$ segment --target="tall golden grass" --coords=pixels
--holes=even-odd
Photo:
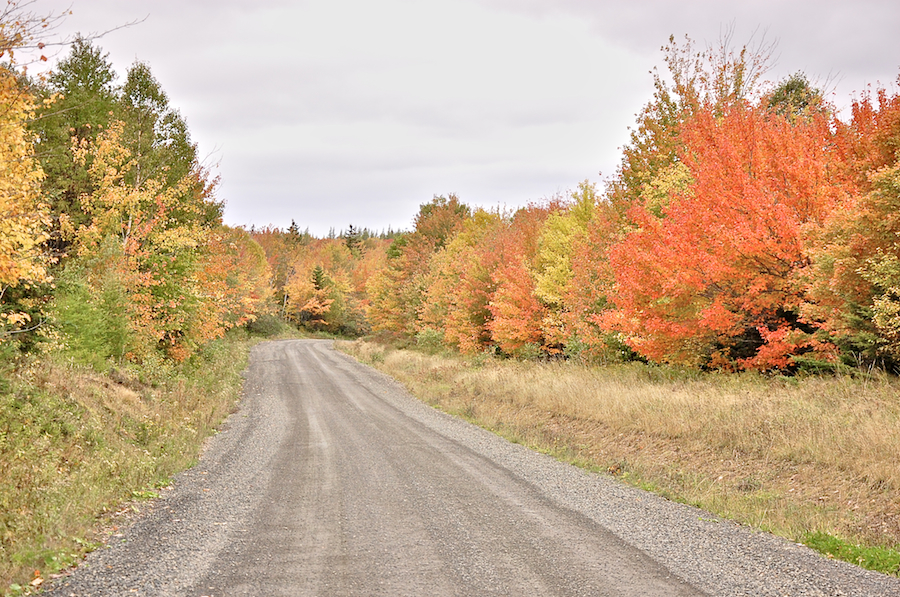
[[[825,533],[864,545],[898,548],[900,538],[900,381],[877,372],[857,377],[771,378],[753,374],[707,374],[636,364],[591,367],[567,362],[544,363],[451,356],[431,356],[359,341],[339,344],[340,349],[400,380],[418,398],[517,441],[584,466],[621,476],[625,481],[800,542],[812,533]]]

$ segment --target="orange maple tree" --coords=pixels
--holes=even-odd
[[[517,211],[504,229],[497,235],[494,245],[486,248],[489,253],[498,255],[499,261],[492,273],[495,289],[488,305],[492,318],[487,324],[493,341],[505,353],[514,355],[529,347],[543,347],[545,343],[542,327],[548,309],[536,296],[533,268],[537,253],[539,240],[545,221],[554,208],[550,203],[543,205],[534,204]]]
[[[794,122],[759,105],[736,104],[720,114],[708,107],[686,122],[681,136],[685,147],[678,158],[687,167],[688,183],[671,191],[667,205],[651,210],[646,203],[631,207],[628,216],[637,225],[609,253],[615,276],[615,309],[601,317],[607,328],[623,333],[629,346],[652,360],[742,368],[773,369],[790,367],[794,355],[813,352],[832,359],[833,347],[813,336],[814,327],[799,316],[803,295],[796,282],[796,273],[810,263],[805,241],[810,231],[821,226],[835,207],[844,203],[854,186],[842,176],[834,151],[832,122],[822,110]]]

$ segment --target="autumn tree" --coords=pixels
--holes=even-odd
[[[201,345],[220,334],[222,327],[212,320],[218,311],[210,308],[198,278],[204,251],[216,248],[207,242],[211,230],[220,224],[221,206],[212,193],[217,182],[200,166],[185,121],[169,105],[167,97],[146,65],[138,62],[129,70],[126,82],[116,95],[115,114],[122,119],[112,121],[93,138],[73,136],[76,167],[88,171],[88,182],[79,198],[80,212],[59,214],[61,232],[74,242],[78,265],[86,275],[85,283],[95,300],[106,291],[124,293],[121,300],[131,336],[126,356],[139,361],[158,348],[177,360],[185,359]],[[69,79],[79,72],[76,65],[93,74],[102,92],[107,80],[98,51],[82,45],[74,56]]]
[[[534,270],[539,248],[539,240],[546,221],[556,207],[552,201],[539,205],[534,204],[517,211],[503,228],[494,236],[492,244],[484,249],[497,258],[497,263],[492,265],[491,273],[494,289],[488,305],[491,315],[487,325],[493,343],[505,354],[520,355],[546,348],[547,343],[543,331],[549,308],[536,295]]]
[[[363,302],[367,302],[366,288],[369,280],[387,266],[387,252],[392,242],[392,239],[374,237],[370,236],[360,242],[358,251],[352,263],[351,280],[352,292]]]
[[[285,292],[287,297],[285,313],[289,319],[304,327],[315,330],[326,330],[339,334],[349,327],[350,311],[353,307],[348,295],[351,291],[350,273],[354,256],[342,240],[335,238],[312,240],[299,254],[291,266],[291,274],[285,285]]]
[[[388,263],[386,268],[371,278],[367,286],[369,298],[368,315],[373,329],[413,337],[417,331],[417,322],[424,295],[426,274],[429,268],[429,261],[436,252],[452,239],[470,213],[469,207],[459,201],[457,197],[451,195],[447,198],[436,196],[428,203],[422,205],[414,221],[415,227],[413,231],[395,238],[388,250]]]
[[[873,92],[869,91],[853,102],[851,108],[851,117],[845,128],[848,138],[847,159],[860,187],[865,190],[870,189],[869,179],[871,174],[882,168],[894,165],[900,153],[900,97],[896,92],[892,94],[882,87]]]
[[[562,299],[565,309],[562,313],[562,323],[566,340],[565,351],[569,356],[601,362],[618,361],[632,357],[632,353],[623,342],[619,334],[604,327],[602,320],[604,314],[612,308],[615,294],[615,273],[610,263],[609,252],[627,233],[628,224],[622,222],[622,215],[607,201],[598,201],[584,234],[575,239],[571,259],[571,278]],[[648,205],[648,209],[655,211],[668,204],[668,200],[662,201],[660,185],[650,185],[655,199],[661,199]]]
[[[197,320],[213,328],[199,335],[218,338],[227,329],[248,324],[266,311],[273,289],[271,283],[271,271],[264,251],[246,230],[225,226],[213,228],[206,237],[206,243],[199,265],[197,276],[205,313]]]
[[[293,220],[291,227],[286,231],[273,227],[252,230],[250,233],[253,238],[263,249],[271,271],[272,279],[273,300],[277,303],[277,309],[282,317],[286,316],[288,293],[284,290],[288,280],[294,275],[294,266],[311,241],[311,236],[307,233],[301,234]]]
[[[42,246],[48,238],[49,213],[41,194],[42,171],[33,153],[32,136],[25,125],[33,117],[34,107],[31,96],[22,88],[16,72],[8,66],[0,66],[0,167],[2,171],[0,178],[0,342],[31,326],[32,315],[18,290],[33,284],[47,281],[49,261]]]
[[[832,346],[812,335],[816,328],[799,313],[805,295],[797,284],[798,272],[810,262],[806,240],[811,231],[822,225],[833,210],[844,202],[852,187],[841,175],[834,151],[832,121],[820,113],[797,123],[772,112],[762,101],[754,105],[739,104],[722,111],[709,104],[684,124],[680,138],[684,148],[678,155],[690,173],[688,185],[674,188],[669,202],[658,215],[645,205],[634,205],[627,214],[637,227],[609,252],[616,279],[616,309],[603,319],[610,329],[624,333],[630,346],[652,360],[690,364],[762,369],[789,368],[795,356],[811,352],[830,359]]]
[[[697,50],[693,41],[687,37],[679,44],[672,35],[667,44],[661,48],[666,71],[653,70],[654,95],[638,116],[637,125],[632,129],[629,142],[623,149],[623,157],[617,174],[611,182],[609,196],[612,203],[623,215],[633,202],[639,201],[644,189],[666,169],[676,163],[683,148],[680,134],[683,123],[689,120],[701,106],[719,113],[731,106],[754,100],[764,93],[762,77],[768,69],[772,46],[764,43],[746,44],[736,51],[732,45],[732,32],[728,31],[719,41],[703,50]]]
[[[881,89],[874,94],[868,93],[854,101],[850,121],[838,128],[843,134],[846,170],[858,189],[843,208],[835,211],[813,240],[811,248],[813,263],[802,278],[808,285],[808,300],[802,306],[807,317],[819,321],[831,340],[840,346],[848,364],[880,364],[895,368],[900,359],[900,339],[898,335],[898,287],[900,283],[897,266],[900,250],[897,239],[900,234],[900,178],[898,174],[898,151],[900,147],[900,95]]]
[[[16,63],[15,56],[19,50],[29,47],[43,49],[42,35],[57,21],[52,17],[41,17],[27,11],[29,3],[10,0],[0,10],[0,56],[5,60],[0,66],[0,344],[13,337],[26,338],[23,332],[34,330],[40,323],[33,320],[41,313],[44,296],[33,291],[33,285],[49,281],[48,267],[51,261],[44,248],[48,238],[49,210],[41,194],[41,181],[44,175],[34,154],[34,134],[26,127],[35,117],[37,101],[22,68]]]
[[[178,360],[186,358],[201,344],[216,336],[215,326],[204,320],[204,292],[197,277],[197,257],[206,245],[210,227],[206,218],[212,198],[213,185],[199,168],[187,174],[173,184],[165,177],[138,180],[133,174],[138,162],[122,142],[124,124],[115,121],[92,142],[83,142],[75,151],[75,156],[83,165],[90,159],[89,171],[95,191],[79,201],[90,220],[80,225],[61,216],[61,227],[74,243],[76,260],[72,265],[84,273],[83,284],[90,292],[92,304],[102,305],[102,296],[118,292],[116,303],[123,310],[130,334],[124,357],[140,361],[158,348]]]
[[[495,286],[493,274],[502,259],[493,240],[503,223],[501,215],[478,209],[463,222],[459,232],[434,254],[429,263],[429,270],[423,278],[424,291],[418,314],[417,331],[428,329],[439,330],[443,335],[444,343],[467,353],[476,352],[485,348],[490,342],[489,322],[491,317],[489,305]]]
[[[583,181],[570,195],[568,204],[562,204],[547,217],[542,228],[533,265],[533,274],[535,282],[534,295],[547,307],[542,327],[544,337],[558,348],[564,346],[568,338],[563,322],[565,309],[564,298],[568,291],[573,277],[572,260],[574,248],[584,238],[598,200],[598,196],[595,186],[587,181]]]

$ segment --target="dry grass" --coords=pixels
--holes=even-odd
[[[358,342],[340,344],[340,348],[402,381],[416,397],[509,437],[578,464],[622,476],[626,481],[730,518],[799,541],[811,533],[821,532],[868,545],[900,547],[900,382],[887,376],[873,375],[861,379],[824,377],[801,379],[773,379],[755,375],[706,375],[640,365],[591,368],[565,362],[539,363],[424,355]]]

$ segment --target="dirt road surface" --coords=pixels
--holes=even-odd
[[[691,595],[876,596],[900,595],[900,581],[828,560],[803,547],[723,521],[707,513],[630,488],[606,476],[589,474],[516,445],[417,402],[390,379],[334,351],[329,341],[268,342],[253,349],[242,406],[210,444],[198,466],[183,474],[135,523],[93,554],[72,575],[55,581],[49,593],[56,596],[379,596],[687,596]]]

